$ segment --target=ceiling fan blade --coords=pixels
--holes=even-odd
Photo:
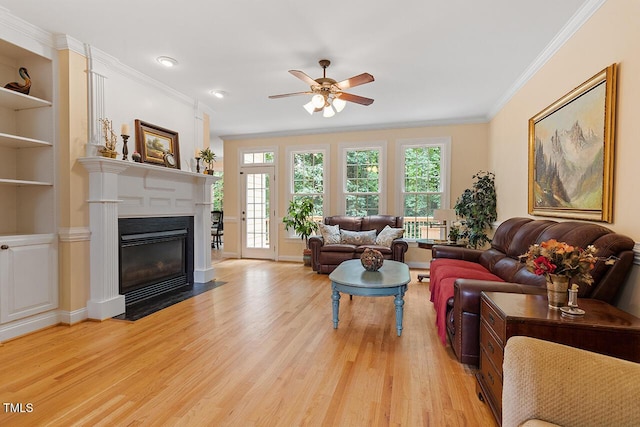
[[[286,97],[302,95],[313,94],[313,92],[307,91],[305,92],[301,92],[282,94],[276,95],[272,95],[267,98],[273,99],[282,98]]]
[[[350,88],[364,84],[369,83],[374,81],[374,77],[368,73],[362,73],[362,74],[355,76],[337,83],[335,84],[342,90]]]
[[[339,96],[339,99],[356,103],[363,105],[369,105],[373,103],[374,101],[373,99],[342,92]]]
[[[297,70],[289,70],[289,73],[293,75],[309,85],[310,86],[318,86],[318,83],[304,72]]]

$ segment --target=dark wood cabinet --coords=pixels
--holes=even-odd
[[[476,375],[479,397],[486,401],[499,423],[501,422],[502,400],[502,364],[506,342],[511,336],[518,335],[538,338],[640,363],[640,319],[601,301],[589,299],[578,299],[578,306],[587,312],[583,316],[571,317],[563,316],[560,310],[549,309],[545,295],[533,295],[492,292],[483,292],[481,296],[480,353],[480,369]]]

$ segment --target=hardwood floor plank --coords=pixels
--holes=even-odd
[[[428,285],[417,283],[415,271],[405,297],[403,335],[397,338],[393,298],[341,297],[339,329],[333,329],[329,276],[317,274],[299,264],[250,260],[227,260],[215,263],[216,277],[228,283],[134,322],[112,320],[54,327],[4,343],[0,348],[0,397],[3,402],[33,404],[33,413],[0,413],[0,426],[138,425],[297,426],[495,426],[490,410],[476,398],[474,371],[458,363],[448,347],[441,346],[436,333],[433,307],[429,302]]]

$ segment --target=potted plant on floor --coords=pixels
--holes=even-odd
[[[213,168],[212,164],[216,161],[216,156],[214,152],[208,147],[201,150],[199,154],[200,157],[205,164],[205,169],[204,173],[206,174],[213,175]]]
[[[462,237],[468,239],[468,247],[481,248],[491,241],[487,233],[493,223],[497,218],[497,198],[495,184],[495,173],[480,171],[471,177],[475,180],[471,189],[466,189],[458,199],[454,208],[457,215],[463,219],[466,227],[462,232]]]
[[[311,252],[308,246],[308,237],[318,228],[318,224],[313,220],[312,216],[314,208],[313,200],[308,197],[303,198],[295,198],[291,200],[287,211],[287,215],[283,218],[283,222],[287,231],[291,229],[305,241],[305,248],[303,252],[303,259],[305,267],[311,265]]]

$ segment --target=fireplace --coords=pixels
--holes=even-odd
[[[124,296],[127,305],[179,289],[188,289],[193,286],[194,258],[194,218],[190,216],[168,217],[118,218],[119,237],[119,293]]]

